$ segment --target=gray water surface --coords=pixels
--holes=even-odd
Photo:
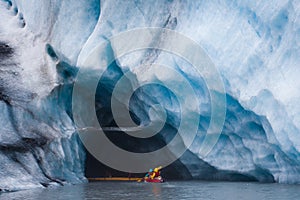
[[[300,185],[267,184],[253,183],[213,182],[187,181],[176,181],[159,184],[155,183],[120,182],[96,182],[85,184],[69,186],[48,188],[46,189],[38,189],[0,194],[0,200],[12,199],[16,200],[23,199],[63,200],[67,199],[76,200],[86,199],[86,200],[109,199],[117,199],[132,200],[139,199],[148,200],[156,199],[160,200],[171,199],[194,199],[198,200],[205,199],[207,200],[212,199],[226,199],[230,200],[245,199],[266,200],[270,199],[274,200],[279,199],[281,200],[286,199],[300,200]]]

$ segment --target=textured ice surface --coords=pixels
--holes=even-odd
[[[173,67],[189,79],[201,101],[201,117],[198,136],[189,150],[180,160],[194,178],[204,178],[205,172],[211,172],[211,168],[205,171],[205,166],[210,165],[215,170],[223,170],[245,175],[260,181],[275,181],[285,183],[299,183],[300,177],[300,103],[300,68],[300,3],[296,0],[279,0],[270,2],[240,1],[133,1],[35,0],[24,1],[18,0],[0,0],[0,105],[1,110],[0,131],[0,189],[15,189],[37,187],[54,183],[79,182],[84,180],[84,152],[78,141],[72,120],[70,107],[71,85],[77,69],[72,66],[80,66],[94,47],[117,33],[139,27],[163,27],[175,30],[189,37],[200,44],[211,58],[222,75],[227,93],[227,111],[225,125],[219,141],[211,153],[205,158],[198,157],[198,151],[210,118],[209,97],[204,81],[191,70],[189,64],[179,58],[160,51],[144,51],[132,53],[117,60],[116,65],[108,75],[104,88],[96,105],[102,124],[108,125],[113,121],[105,114],[109,106],[108,99],[111,88],[120,77],[123,71],[131,70],[136,76],[137,82],[145,79],[142,72],[147,72],[147,68],[136,68],[140,64],[160,63]],[[175,129],[178,122],[178,106],[170,93],[160,88],[153,96],[153,89],[137,92],[131,103],[131,112],[141,124],[149,123],[148,108],[159,101],[169,112],[168,124]],[[171,79],[168,75],[162,73],[162,78]],[[215,180],[223,174],[215,173]]]
[[[90,4],[68,4],[46,1],[34,1],[22,5],[23,1],[0,1],[0,58],[0,106],[1,110],[0,125],[0,151],[1,156],[0,163],[1,168],[0,173],[1,182],[0,189],[5,190],[14,190],[35,187],[41,187],[55,184],[76,183],[85,181],[84,172],[84,160],[85,154],[71,120],[70,105],[70,99],[72,88],[70,84],[74,75],[70,72],[64,74],[66,68],[73,69],[69,64],[75,63],[79,50],[89,35],[99,13],[99,9],[92,0]],[[79,18],[75,23],[70,24],[70,28],[66,26],[67,22],[59,19],[70,20],[66,17]],[[48,42],[62,48],[57,54],[51,52],[51,47]],[[73,15],[94,16],[94,22],[83,17],[75,17]],[[59,8],[66,7],[73,9],[66,12],[59,12]],[[78,45],[76,54],[76,48],[68,45],[70,41],[73,45],[75,40]],[[58,40],[59,35],[66,37],[71,37],[74,41],[62,38]],[[68,64],[59,60],[61,59],[71,62]],[[78,30],[78,34],[73,33],[72,29]],[[79,12],[72,11],[81,8]],[[63,31],[68,30],[70,35]],[[83,23],[80,19],[88,22]],[[80,29],[80,25],[85,26]]]
[[[119,1],[117,2],[102,2],[101,7],[101,16],[95,29],[79,56],[78,62],[83,63],[88,51],[89,52],[100,42],[113,35],[132,28],[149,26],[170,28],[186,35],[201,44],[222,74],[227,92],[227,117],[220,140],[212,152],[204,160],[219,169],[236,171],[256,178],[261,181],[273,181],[290,183],[299,182],[299,146],[300,142],[299,125],[300,110],[298,105],[300,84],[298,79],[299,73],[299,21],[299,12],[300,6],[297,1],[277,1],[271,4],[265,2],[255,3],[247,1],[209,1],[181,3],[177,1],[144,2],[140,1],[128,2]],[[184,75],[189,78],[201,100],[202,119],[200,123],[199,136],[190,150],[196,154],[196,156],[209,120],[209,98],[203,80],[196,76],[187,63],[175,57],[162,52],[149,51],[133,53],[118,59],[118,64],[133,71],[139,80],[147,79],[142,74],[148,70],[144,68],[135,68],[140,64],[148,64],[152,62],[161,63],[181,70]],[[162,92],[165,96],[161,98],[161,93],[151,91],[143,93],[137,93],[137,103],[130,109],[143,120],[148,120],[145,111],[150,105],[160,102],[169,111],[174,114],[169,118],[168,123],[176,127],[178,110],[167,92]],[[180,160],[193,170],[191,158],[183,156]],[[168,74],[162,73],[163,79],[168,79]],[[114,80],[119,77],[111,75]],[[201,163],[198,168],[201,172]]]

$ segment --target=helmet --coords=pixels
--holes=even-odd
[[[153,172],[153,169],[149,169],[149,172]]]
[[[158,170],[160,169],[156,168],[155,167],[154,172],[158,172]]]

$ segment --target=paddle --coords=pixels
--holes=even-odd
[[[137,182],[141,182],[144,181],[145,177],[138,179]]]

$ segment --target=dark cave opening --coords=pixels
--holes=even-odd
[[[105,136],[115,145],[124,150],[137,153],[143,153],[155,151],[163,147],[171,141],[177,133],[177,128],[167,123],[170,117],[177,117],[168,113],[167,114],[167,121],[159,132],[153,136],[148,138],[139,138],[131,136],[124,132],[115,130],[118,126],[115,122],[111,108],[111,104],[112,92],[117,82],[124,74],[123,72],[116,62],[113,62],[103,74],[99,81],[95,97],[95,108],[99,124],[104,129],[109,129],[104,131]],[[150,120],[147,111],[153,104],[161,104],[151,96],[146,96],[147,100],[146,104],[140,99],[142,95],[145,97],[144,90],[148,90],[153,92],[157,95],[161,94],[162,96],[167,94],[175,105],[180,106],[175,96],[175,95],[162,86],[155,84],[151,84],[138,89],[133,94],[130,100],[130,108],[138,108],[138,110],[130,109],[128,111],[132,119],[138,127],[141,123],[146,124]],[[110,177],[143,177],[144,173],[131,174],[113,169],[97,160],[97,159],[86,150],[86,161],[85,174],[87,178]],[[183,164],[178,160],[169,166],[163,168],[162,173],[163,178],[168,179],[184,179],[191,178],[190,174]],[[131,85],[130,79],[126,83],[130,91]],[[158,166],[149,166],[150,169]],[[114,128],[114,130],[109,130],[110,128]]]
[[[141,178],[146,174],[144,173],[131,173],[119,171],[108,166],[104,164],[99,161],[92,155],[87,151],[86,152],[85,174],[85,175],[88,179],[91,178],[99,178],[116,177],[137,178]],[[178,160],[166,167],[165,167],[161,170],[161,174],[164,179],[167,180],[189,180],[193,179],[189,172],[183,164]]]

